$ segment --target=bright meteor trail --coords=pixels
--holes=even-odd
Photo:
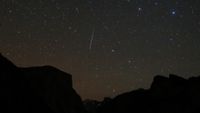
[[[89,49],[90,51],[92,48],[93,42],[95,33],[95,29],[93,29],[90,40]]]

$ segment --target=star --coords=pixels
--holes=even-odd
[[[128,60],[129,65],[131,63],[133,62],[130,60]]]
[[[140,7],[139,6],[138,11],[142,11],[142,8]]]
[[[116,89],[113,89],[112,92],[115,93],[116,91]]]
[[[176,13],[176,11],[172,11],[172,15],[175,15]]]
[[[177,13],[176,9],[172,9],[170,13],[172,14],[170,15],[176,15]]]
[[[157,6],[158,4],[158,2],[154,2],[154,5]]]
[[[173,38],[169,38],[170,41],[173,41],[175,39]]]
[[[111,52],[114,53],[115,51],[115,49],[112,49]]]

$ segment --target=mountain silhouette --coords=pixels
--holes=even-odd
[[[26,68],[21,68],[16,66],[10,61],[0,54],[0,91],[1,89],[0,98],[0,112],[3,113],[18,113],[16,112],[23,113],[84,113],[85,111],[80,97],[72,87],[72,76],[51,66],[34,67]]]
[[[103,103],[97,110],[98,113],[200,113],[200,77],[194,77],[187,79],[182,78],[172,74],[168,76],[170,77],[159,76],[155,76],[152,84],[150,88],[151,89],[144,90],[146,89],[140,89],[136,90],[126,93],[120,95],[112,99],[111,101],[107,102],[101,102]]]
[[[148,89],[141,89],[135,90],[119,95],[114,98],[110,98],[106,97],[102,102],[94,100],[85,100],[83,103],[80,97],[73,88],[72,83],[72,77],[71,75],[50,66],[33,67],[25,68],[18,67],[6,58],[0,54],[0,113],[18,113],[16,112],[25,113],[200,113],[200,77],[192,77],[188,79],[182,78],[176,75],[170,74],[168,78],[160,75],[155,76],[150,88]]]

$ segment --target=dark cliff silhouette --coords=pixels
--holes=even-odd
[[[112,99],[110,98],[105,98],[103,102],[92,100],[86,100],[83,105],[80,97],[72,87],[72,79],[71,75],[61,71],[53,67],[49,66],[38,67],[22,68],[16,66],[10,61],[4,57],[0,53],[0,113],[63,113],[86,113],[85,109],[90,113],[200,113],[200,77],[192,77],[188,79],[185,79],[172,74],[168,77],[160,76],[155,76],[152,84],[150,89],[140,89],[125,93],[118,96]]]
[[[169,75],[169,78],[161,76],[157,76],[155,77],[150,89],[146,90],[142,89],[140,89],[126,93],[123,94],[116,97],[110,101],[108,102],[104,102],[97,110],[98,113],[200,113],[200,77],[194,77],[187,79],[182,78],[175,75]]]
[[[38,67],[24,68],[20,68],[16,66],[10,61],[4,57],[0,53],[0,113],[56,113],[81,113],[85,112],[80,96],[78,95],[72,87],[72,79],[71,75],[63,72],[53,67],[49,66]]]

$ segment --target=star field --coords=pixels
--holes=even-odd
[[[5,56],[9,58],[19,66],[24,66],[51,65],[56,67],[73,75],[73,83],[74,87],[83,99],[89,98],[96,99],[101,99],[106,96],[114,96],[121,93],[142,87],[148,88],[154,76],[158,74],[167,75],[171,73],[177,74],[187,78],[191,76],[195,76],[200,75],[200,51],[200,13],[200,0],[66,0],[0,0],[0,50]]]

